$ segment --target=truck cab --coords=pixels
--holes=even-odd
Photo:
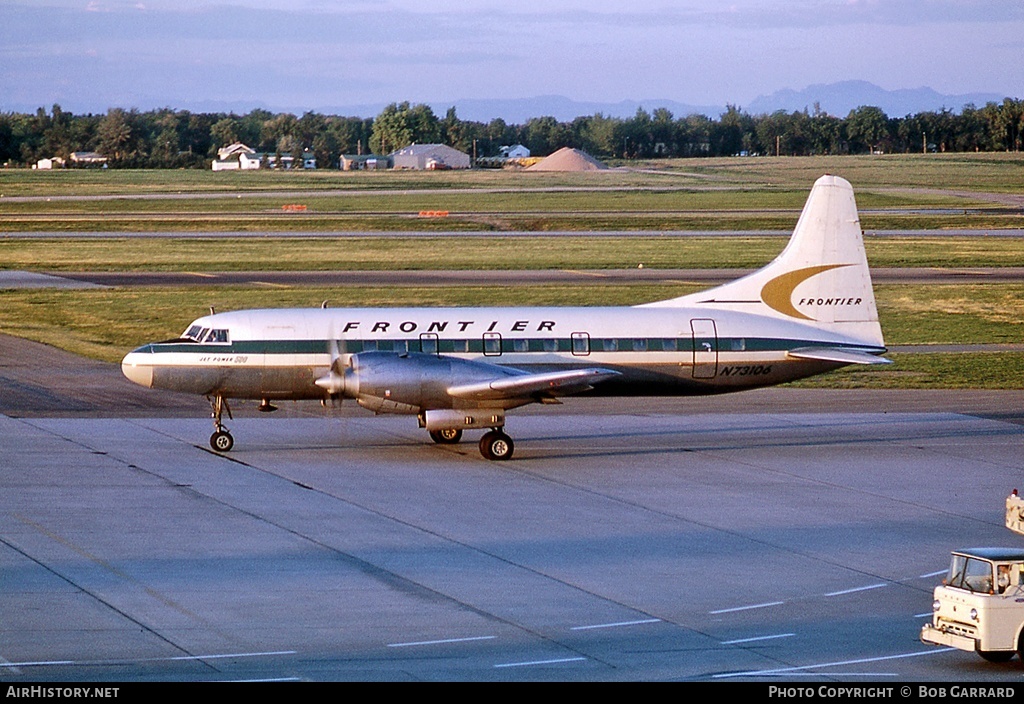
[[[973,548],[953,551],[949,571],[941,586],[935,587],[931,622],[922,627],[920,638],[926,644],[950,646],[966,651],[978,653],[982,658],[994,662],[1007,662],[1017,653],[1024,653],[1024,548]],[[1024,532],[1024,501],[1014,491],[1006,501],[1006,526],[1016,533]]]

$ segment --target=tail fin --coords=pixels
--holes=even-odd
[[[805,322],[812,326],[846,335],[873,346],[884,346],[852,185],[841,177],[825,175],[816,181],[788,244],[781,254],[767,266],[745,277],[710,290],[645,305],[663,307],[689,307],[740,311]]]

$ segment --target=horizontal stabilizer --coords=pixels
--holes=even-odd
[[[816,360],[848,364],[891,364],[892,361],[877,354],[857,349],[828,347],[807,347],[787,351],[787,356],[794,358]]]
[[[507,376],[492,380],[448,387],[448,393],[454,397],[471,400],[491,400],[525,398],[538,394],[567,395],[579,393],[590,390],[596,383],[619,375],[618,371],[596,368],[587,369]]]

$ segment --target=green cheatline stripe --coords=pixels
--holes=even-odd
[[[445,354],[472,353],[480,354],[566,352],[649,352],[702,350],[724,352],[750,352],[781,351],[814,345],[805,340],[766,338],[605,338],[543,339],[489,337],[485,338],[441,339],[431,336],[395,340],[263,340],[239,341],[229,344],[180,342],[151,344],[139,349],[143,351],[211,355],[244,354],[325,354],[335,349],[342,354],[372,351],[397,352],[423,352],[431,354]],[[831,348],[847,346],[831,343],[821,343]]]

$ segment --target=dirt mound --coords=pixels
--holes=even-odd
[[[565,146],[531,167],[527,167],[529,171],[556,171],[569,172],[607,170],[607,166],[585,152]]]

